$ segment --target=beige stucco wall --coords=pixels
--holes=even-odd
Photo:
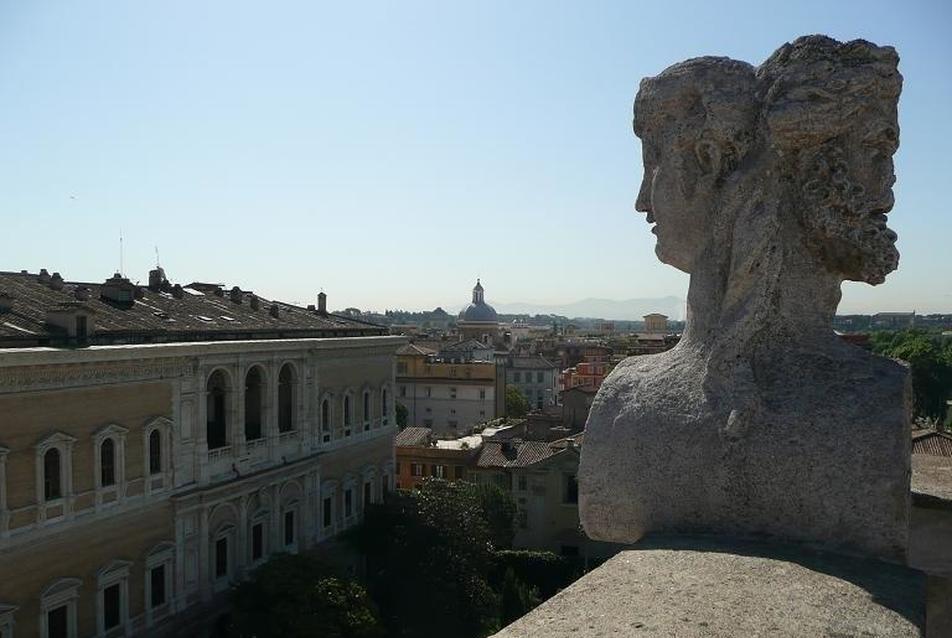
[[[172,390],[170,382],[153,382],[7,395],[0,395],[0,412],[3,416],[3,427],[0,433],[0,443],[9,448],[6,471],[8,507],[12,510],[36,504],[36,443],[56,430],[77,438],[73,445],[72,464],[73,493],[77,495],[76,509],[92,505],[92,494],[82,495],[94,489],[95,474],[93,436],[96,431],[111,423],[127,428],[125,451],[125,473],[127,482],[142,478],[144,463],[143,426],[156,416],[170,417],[172,406]],[[30,522],[32,515],[14,516],[13,524]]]
[[[82,582],[77,603],[78,636],[90,636],[96,634],[97,572],[114,560],[132,561],[129,578],[129,615],[134,617],[143,613],[145,601],[145,555],[159,543],[174,540],[170,505],[166,502],[100,521],[65,526],[56,534],[34,538],[30,543],[0,552],[0,603],[17,605],[16,636],[38,636],[41,591],[60,578],[79,578]]]

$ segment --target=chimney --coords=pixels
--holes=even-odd
[[[310,304],[307,306],[307,310],[311,312],[313,312],[317,309],[316,308],[314,304]]]
[[[241,289],[237,286],[232,286],[234,287],[230,290],[229,297],[232,302],[237,304],[241,304],[243,297]]]
[[[0,312],[7,312],[11,310],[13,306],[14,298],[12,294],[4,290],[0,290]]]
[[[214,289],[214,295],[219,297],[223,297],[224,296],[224,292],[223,288],[219,286]]]
[[[155,269],[149,271],[149,281],[148,288],[153,291],[159,291],[167,280],[163,269],[157,266]]]
[[[88,300],[90,296],[90,289],[85,286],[77,286],[74,291],[74,295],[77,300],[84,301]]]
[[[135,300],[137,287],[119,273],[115,273],[112,277],[106,280],[100,289],[100,298],[119,303],[126,303],[130,304]]]
[[[43,268],[40,272],[38,276],[38,281],[44,284],[49,283],[50,279],[51,279],[47,269]]]
[[[182,299],[184,295],[183,289],[181,285],[177,283],[172,288],[172,293],[173,298],[178,299]]]
[[[54,272],[50,280],[50,288],[57,291],[62,290],[64,282],[62,277],[59,272]]]
[[[320,292],[318,295],[318,312],[321,314],[327,314],[326,299],[328,298],[324,292]]]

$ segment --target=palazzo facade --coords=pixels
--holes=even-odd
[[[202,341],[165,333],[152,344],[146,336],[121,338],[133,343],[79,347],[10,347],[0,349],[0,638],[165,635],[200,635],[221,604],[226,590],[275,552],[299,552],[326,541],[358,521],[366,504],[379,500],[394,485],[394,352],[405,340],[383,335],[384,328],[347,323],[323,310],[281,306],[278,313],[257,303],[254,311],[279,320],[283,312],[308,325],[306,338],[243,338],[230,320],[226,338],[208,328]],[[28,319],[34,315],[28,285],[12,293],[1,289],[0,324],[29,331]],[[98,343],[109,342],[108,313],[122,307],[96,295],[79,307],[87,330],[94,324]],[[229,303],[193,288],[177,312],[185,318],[199,302]],[[140,291],[144,306],[162,291]],[[137,309],[132,303],[126,325],[132,325]]]

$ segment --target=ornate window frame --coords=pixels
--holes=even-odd
[[[370,431],[373,419],[372,415],[374,402],[372,389],[368,386],[364,386],[361,391],[361,418],[362,432]]]
[[[281,532],[281,551],[297,554],[301,545],[301,534],[302,526],[300,501],[294,498],[281,508],[281,516],[280,520]],[[286,517],[288,513],[292,513],[293,529],[293,540],[289,545],[286,541],[287,536],[286,521]]]
[[[14,635],[15,621],[14,615],[19,608],[18,606],[5,604],[0,603],[0,638],[13,638]]]
[[[322,445],[330,444],[333,440],[333,397],[331,393],[326,392],[321,395],[318,411],[318,415],[320,439]],[[327,406],[327,414],[325,420],[324,409],[325,402]]]
[[[368,505],[378,503],[379,499],[376,488],[378,471],[376,467],[372,466],[368,466],[363,471],[361,477],[360,503],[359,512],[360,518],[365,513]],[[365,498],[367,486],[369,486],[370,496],[370,502],[368,503]]]
[[[319,523],[320,537],[325,538],[331,536],[338,530],[338,512],[337,495],[339,488],[339,482],[336,480],[329,480],[322,483],[320,492],[321,496],[319,512]],[[326,499],[330,499],[331,508],[330,517],[330,523],[325,526],[324,513],[324,503]]]
[[[348,528],[358,520],[358,496],[356,488],[358,483],[354,476],[348,474],[342,482],[341,513],[342,527],[344,529]],[[350,492],[350,514],[347,513],[347,496]]]
[[[248,523],[247,560],[249,566],[253,568],[265,563],[268,559],[271,553],[270,540],[270,509],[262,507],[255,512],[250,518]],[[255,559],[253,555],[253,528],[258,525],[262,525],[262,554],[259,558]]]
[[[129,576],[133,562],[121,560],[114,560],[97,572],[96,616],[97,620],[97,636],[103,637],[108,636],[122,636],[127,634],[130,628],[129,599]],[[107,631],[105,627],[105,609],[104,594],[105,590],[114,585],[119,585],[120,599],[119,624]]]
[[[209,572],[212,580],[213,588],[216,593],[226,590],[230,585],[235,575],[236,567],[237,534],[235,525],[230,521],[220,525],[211,536],[211,549],[209,556],[211,563]],[[226,539],[226,569],[224,576],[217,576],[217,544],[221,539]]]
[[[95,505],[97,509],[119,504],[125,496],[125,443],[128,429],[116,424],[109,424],[94,432],[92,439],[94,467]],[[101,452],[102,446],[106,440],[112,440],[114,451],[114,481],[112,485],[102,485],[102,457]],[[106,497],[110,495],[114,497],[111,501],[105,501]]]
[[[174,608],[173,599],[175,552],[175,544],[169,541],[157,544],[145,557],[144,586],[145,598],[144,602],[146,627],[151,627],[159,620],[173,613]],[[151,571],[159,566],[164,567],[164,580],[165,602],[157,606],[152,606],[152,584]]]
[[[172,447],[173,423],[169,418],[159,416],[149,420],[143,428],[143,459],[144,491],[147,495],[172,489],[173,480]],[[157,430],[159,434],[160,448],[160,472],[156,474],[151,473],[151,453],[150,444],[151,436]]]
[[[355,411],[354,400],[354,393],[352,389],[347,389],[342,393],[341,402],[341,416],[342,438],[349,438],[352,434],[352,430],[354,423],[354,415]]]
[[[39,634],[41,638],[45,638],[49,635],[48,620],[48,613],[62,606],[67,606],[67,638],[77,638],[78,633],[77,622],[77,601],[79,597],[78,591],[83,582],[76,578],[62,578],[57,580],[43,590],[40,601]]]
[[[74,498],[72,476],[73,472],[72,461],[72,450],[77,438],[58,430],[41,439],[35,446],[35,469],[37,513],[37,523],[41,525],[71,518]],[[44,458],[47,451],[54,448],[58,450],[60,458],[60,497],[46,501],[44,488],[45,480]],[[49,517],[49,509],[61,506],[61,514]]]
[[[390,422],[390,412],[393,401],[392,390],[389,383],[383,383],[380,388],[380,406],[381,414],[379,422],[381,427],[385,428],[389,426]]]

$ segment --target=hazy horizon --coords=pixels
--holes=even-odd
[[[945,210],[952,73],[951,5],[939,2],[777,2],[563,5],[539,2],[329,4],[293,1],[258,4],[217,0],[153,4],[100,2],[51,4],[15,0],[0,7],[0,189],[7,230],[0,242],[2,270],[58,271],[69,280],[104,280],[119,267],[119,229],[124,239],[124,273],[145,282],[157,249],[172,281],[217,281],[290,302],[311,303],[323,288],[332,307],[424,309],[465,305],[476,277],[481,277],[490,303],[568,304],[588,298],[621,300],[686,296],[687,276],[657,261],[644,216],[632,210],[642,171],[640,146],[631,131],[631,106],[639,80],[687,57],[710,53],[760,63],[780,45],[800,35],[821,32],[843,40],[861,37],[897,48],[905,81],[900,104],[901,144],[896,160],[896,206],[888,221],[899,237],[900,268],[879,287],[846,283],[839,313],[888,311],[952,312],[952,285],[946,254],[952,223]]]

